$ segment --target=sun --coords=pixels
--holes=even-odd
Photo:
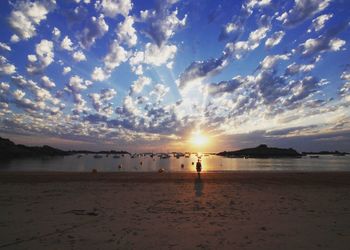
[[[197,131],[193,133],[191,139],[190,138],[191,143],[195,146],[204,146],[209,143],[209,138],[205,135],[199,131]]]

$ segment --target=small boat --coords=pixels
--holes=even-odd
[[[120,156],[118,155],[114,155],[113,158],[120,158]]]
[[[81,158],[82,156],[83,155],[78,155],[77,158]]]
[[[93,156],[95,157],[93,158],[102,158],[102,156],[97,154]]]
[[[319,158],[319,156],[317,155],[311,155],[310,158]]]
[[[172,157],[168,154],[161,154],[160,157],[160,159],[166,159]]]

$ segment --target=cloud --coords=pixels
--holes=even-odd
[[[36,50],[35,48],[36,55],[28,55],[29,64],[28,64],[27,68],[27,72],[31,74],[33,74],[40,73],[54,61],[53,42],[45,39],[42,39],[36,46]]]
[[[67,36],[65,36],[60,45],[62,49],[69,51],[73,51],[73,43],[69,37]]]
[[[92,102],[94,109],[98,112],[103,114],[104,115],[110,115],[113,113],[113,109],[109,108],[111,107],[111,104],[107,102],[109,101],[115,97],[117,93],[116,90],[111,88],[112,89],[104,89],[99,93],[93,93],[89,94],[89,96]]]
[[[52,31],[52,34],[56,40],[57,39],[61,36],[61,31],[56,27],[54,27]]]
[[[63,70],[62,74],[64,75],[68,74],[71,70],[71,67],[67,66],[68,67],[64,67]]]
[[[339,91],[339,94],[343,97],[348,98],[350,91],[350,71],[344,71],[341,75],[340,79],[346,82],[341,86],[341,87]]]
[[[134,81],[130,88],[130,95],[134,94],[138,94],[139,93],[143,90],[144,86],[149,85],[151,83],[151,79],[147,77],[143,76],[141,76],[136,80]]]
[[[15,73],[16,71],[16,67],[12,64],[8,63],[7,57],[6,59],[5,57],[0,55],[0,75],[10,75]]]
[[[23,40],[27,40],[31,38],[36,35],[36,27],[40,25],[41,22],[47,18],[48,13],[54,9],[56,4],[55,0],[46,0],[42,1],[20,1],[14,5],[14,9],[12,10],[8,19],[10,25],[16,33],[17,38],[12,39],[17,40],[21,39]]]
[[[124,22],[118,24],[117,32],[117,36],[120,43],[124,43],[128,45],[128,47],[132,47],[136,45],[137,41],[137,37],[135,28],[133,26],[134,22],[134,18],[131,16],[126,16]]]
[[[270,28],[267,26],[263,26],[253,31],[249,34],[248,40],[244,41],[231,42],[226,44],[225,48],[225,52],[230,55],[239,60],[240,59],[248,52],[254,50],[260,45],[260,41],[264,39],[266,35]]]
[[[50,89],[55,87],[56,86],[54,82],[48,77],[46,76],[42,76],[41,78],[42,86],[45,88]]]
[[[121,46],[120,46],[118,41],[116,40],[114,40],[110,45],[108,54],[104,57],[104,63],[106,71],[110,72],[119,66],[119,65],[127,60],[129,56],[128,52]]]
[[[86,49],[92,46],[96,41],[96,39],[103,37],[105,33],[109,30],[109,27],[105,21],[103,15],[101,15],[97,18],[92,16],[88,23],[82,31],[80,35],[80,40],[81,46],[85,48]]]
[[[278,55],[270,55],[266,56],[262,62],[260,62],[258,69],[267,70],[274,70],[276,65],[279,60],[289,60],[289,55],[287,54],[280,54]]]
[[[279,32],[275,32],[271,37],[267,39],[265,43],[265,47],[269,49],[279,44],[285,35],[285,32],[283,31],[277,31]]]
[[[177,47],[174,45],[163,45],[159,47],[155,44],[147,43],[145,46],[144,59],[143,63],[150,64],[157,66],[160,66],[167,63],[174,58],[177,51]]]
[[[91,79],[95,81],[103,81],[109,78],[110,76],[109,74],[104,71],[101,67],[95,67],[91,75]]]
[[[74,93],[78,93],[82,91],[83,90],[87,89],[87,87],[91,85],[91,82],[85,80],[85,81],[79,76],[77,75],[73,75],[75,76],[70,77],[69,82],[67,85],[68,89],[72,91]]]
[[[162,100],[165,95],[169,92],[170,88],[166,86],[163,84],[157,84],[153,87],[155,88],[150,92],[150,96],[154,96],[156,101],[158,102]]]
[[[186,68],[184,72],[180,75],[179,79],[176,82],[179,88],[183,89],[191,82],[198,79],[205,78],[215,75],[219,73],[223,70],[223,68],[227,66],[228,62],[226,58],[226,56],[223,56],[217,59],[210,59],[206,61],[198,61],[192,62],[192,64]]]
[[[288,65],[285,72],[285,75],[292,76],[300,73],[304,73],[312,71],[315,67],[315,64],[299,64],[293,63],[289,65]]]
[[[11,51],[11,47],[5,43],[0,42],[0,49],[2,50]]]
[[[346,41],[338,38],[332,38],[325,36],[319,36],[318,38],[314,39],[311,38],[305,41],[301,46],[303,50],[301,55],[308,56],[313,55],[324,52],[329,51],[339,51],[346,43]]]
[[[249,79],[241,76],[237,76],[227,81],[222,81],[218,83],[212,83],[208,85],[208,90],[209,94],[214,95],[218,95],[222,93],[232,93],[239,87],[244,83],[249,81]]]
[[[252,11],[253,8],[258,7],[263,7],[267,6],[271,4],[271,0],[248,0],[244,3],[243,8],[247,8],[250,11]]]
[[[72,56],[73,56],[73,59],[77,62],[85,61],[87,60],[85,54],[81,51],[78,51],[74,52]]]
[[[243,32],[244,30],[245,24],[247,20],[252,14],[254,9],[257,8],[269,6],[272,2],[269,0],[247,0],[242,4],[240,12],[238,15],[234,15],[231,21],[222,27],[219,37],[219,41],[223,41],[229,39],[230,39],[231,42],[235,42]]]
[[[146,31],[149,36],[153,39],[156,44],[160,47],[166,43],[175,33],[176,30],[186,25],[187,14],[181,19],[178,18],[178,11],[176,8],[173,12],[169,11],[170,6],[175,2],[167,1],[159,1],[157,8],[153,11],[141,12],[141,17],[143,17],[143,21],[147,23],[148,27]]]
[[[311,33],[312,31],[313,30],[317,32],[322,29],[325,25],[325,23],[333,17],[333,14],[324,14],[319,16],[313,20],[312,21],[312,28],[308,29],[308,33]]]
[[[280,21],[282,21],[283,25],[288,26],[294,26],[299,24],[310,18],[311,18],[316,14],[322,11],[327,8],[331,1],[332,0],[295,0],[295,4],[293,8],[287,12],[282,13],[277,19]]]
[[[131,0],[97,0],[95,4],[95,8],[98,10],[102,11],[105,15],[112,18],[117,16],[118,15],[128,16],[128,15],[131,10],[133,6]]]

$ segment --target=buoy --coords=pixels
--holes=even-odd
[[[92,173],[95,174],[97,173],[97,170],[96,169],[92,169]]]
[[[165,171],[164,168],[162,168],[158,170],[158,173],[163,173]]]
[[[121,163],[120,165],[119,163],[118,168],[121,169],[122,167]]]
[[[181,168],[184,168],[184,164],[181,164]]]
[[[194,165],[194,162],[192,162],[192,165]]]
[[[140,161],[140,165],[144,164],[142,163],[144,162]]]

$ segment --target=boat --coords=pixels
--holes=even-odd
[[[164,154],[166,153],[160,155],[160,159],[166,159],[172,157],[168,154]]]
[[[97,154],[93,156],[95,157],[93,158],[102,158],[102,156]]]
[[[311,155],[310,158],[319,158],[319,156],[317,155]]]
[[[118,155],[114,155],[113,158],[120,158],[120,156]]]

